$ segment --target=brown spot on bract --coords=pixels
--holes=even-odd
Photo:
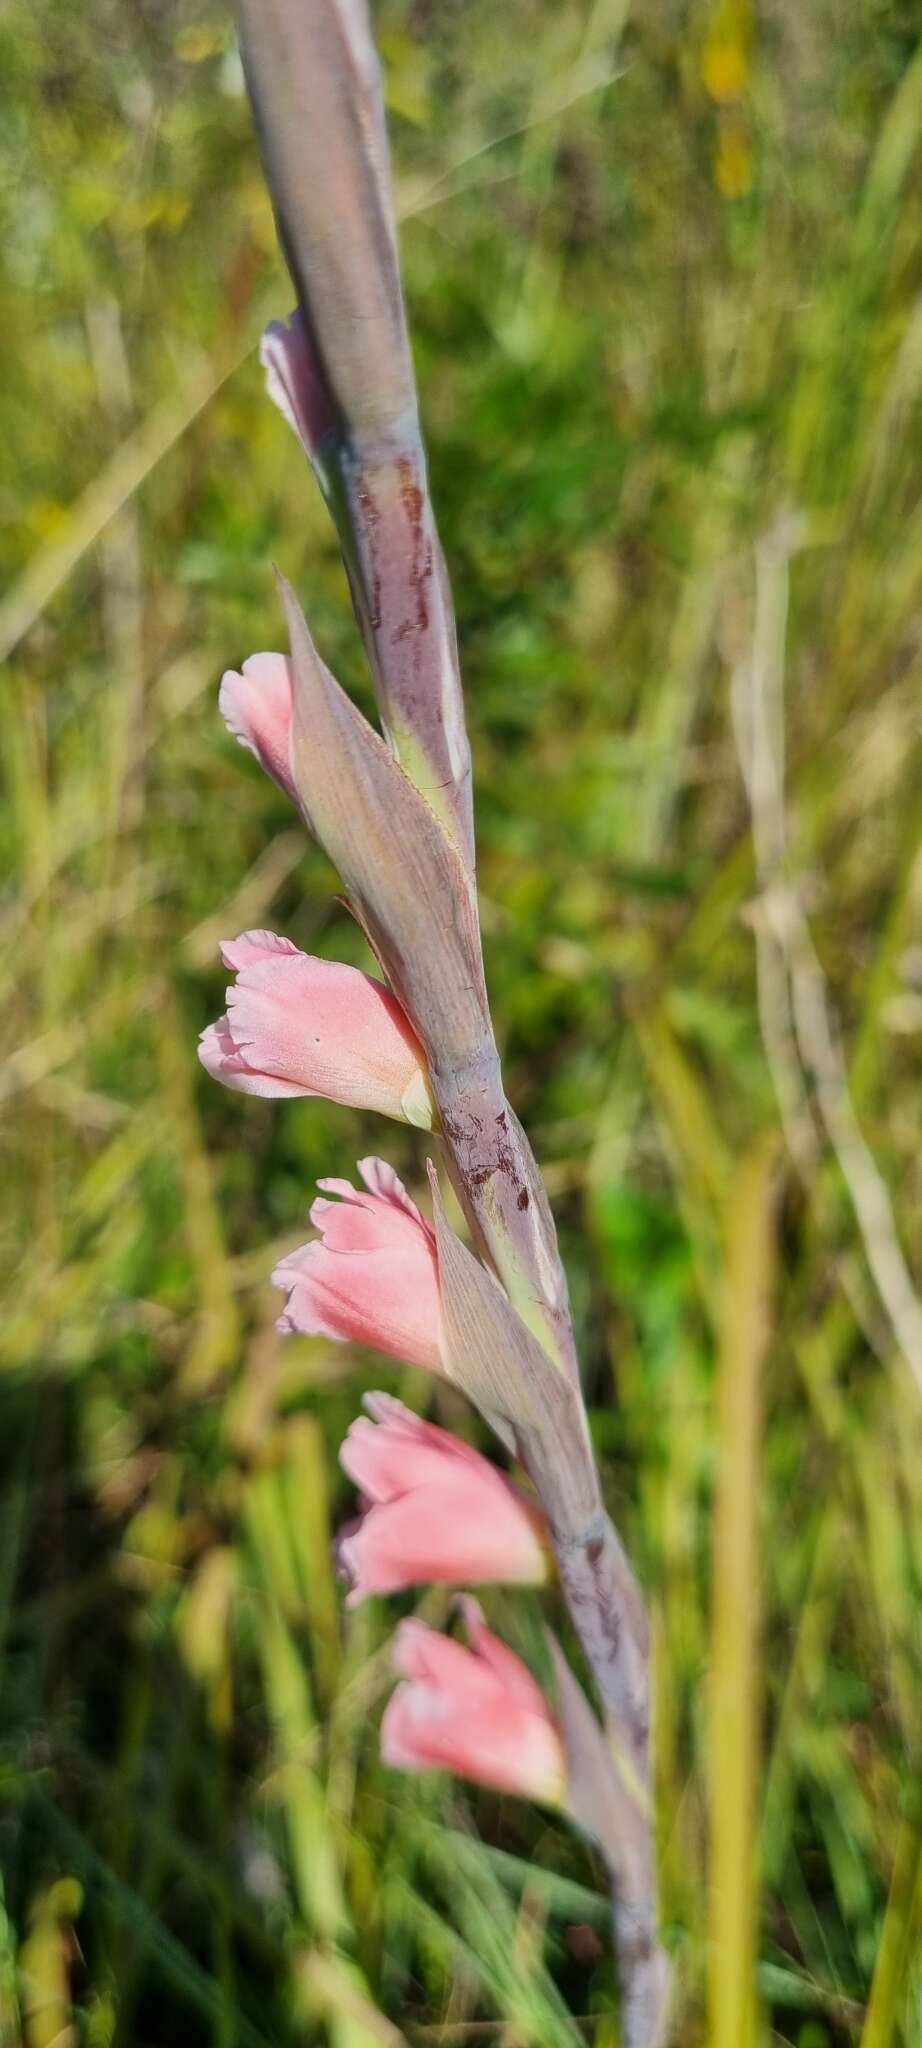
[[[425,631],[429,622],[425,585],[431,576],[433,564],[431,546],[424,541],[423,528],[424,495],[414,478],[410,460],[404,456],[398,462],[400,497],[411,530],[412,540],[412,562],[409,574],[409,581],[416,599],[416,622],[420,631]]]

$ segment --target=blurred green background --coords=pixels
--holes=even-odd
[[[648,1585],[655,1620],[661,1877],[684,2045],[916,2048],[922,2039],[922,1609],[922,1357],[908,1264],[920,1268],[922,549],[922,24],[912,0],[657,0],[631,11],[626,0],[379,0],[405,269],[440,524],[454,581],[474,752],[487,967],[511,1094],[545,1164],[562,1234],[606,1493]],[[334,1457],[364,1388],[383,1383],[451,1423],[472,1427],[446,1392],[320,1341],[277,1339],[271,1263],[302,1237],[315,1178],[379,1148],[419,1187],[419,1138],[316,1102],[269,1104],[223,1093],[198,1070],[196,1032],[223,1007],[217,939],[265,923],[311,950],[362,958],[327,864],[216,716],[220,669],[281,640],[270,561],[294,577],[325,656],[366,705],[369,695],[333,537],[297,444],[264,398],[255,350],[263,321],[289,309],[226,6],[191,0],[8,0],[0,13],[4,704],[2,1134],[5,1296],[0,1393],[0,2042],[35,2048],[415,2043],[614,2048],[618,2035],[601,1870],[547,1815],[452,1784],[381,1771],[375,1730],[397,1602],[341,1615],[329,1531],[352,1506]],[[490,1618],[541,1669],[537,1602],[493,1593]]]

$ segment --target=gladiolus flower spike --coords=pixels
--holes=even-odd
[[[347,1434],[340,1459],[361,1492],[361,1513],[338,1541],[350,1604],[421,1583],[542,1582],[553,1545],[561,1594],[580,1639],[606,1716],[604,1733],[553,1637],[556,1712],[525,1665],[486,1626],[476,1601],[462,1597],[467,1645],[411,1619],[400,1624],[393,1649],[399,1682],[382,1718],[382,1756],[401,1770],[453,1769],[475,1782],[561,1809],[601,1846],[611,1875],[624,2048],[663,2048],[670,1969],[658,1939],[649,1749],[650,1684],[647,1617],[631,1567],[601,1500],[554,1223],[536,1161],[506,1096],[487,998],[474,871],[469,755],[450,593],[432,505],[401,289],[381,83],[365,0],[241,0],[241,49],[275,210],[299,303],[291,322],[270,328],[262,348],[269,389],[308,453],[337,526],[384,730],[368,723],[322,660],[293,590],[279,577],[291,655],[259,653],[223,677],[219,706],[228,726],[295,806],[332,862],[384,978],[309,957],[272,932],[247,932],[221,949],[232,976],[224,1015],[202,1035],[201,1062],[229,1088],[269,1097],[316,1095],[439,1131],[472,1245],[458,1239],[433,1188],[433,1227],[383,1160],[360,1160],[361,1185],[327,1178],[310,1214],[316,1237],[281,1259],[272,1277],[285,1298],[278,1328],[357,1343],[443,1376],[468,1395],[525,1467],[537,1501],[465,1444],[379,1393]]]

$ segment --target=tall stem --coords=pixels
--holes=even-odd
[[[427,801],[417,835],[431,851],[435,820],[460,863],[444,911],[462,946],[462,994],[484,990],[474,905],[469,760],[451,602],[431,506],[401,290],[378,62],[363,0],[241,0],[245,65],[281,235],[298,294],[314,395],[309,451],[336,519],[387,732],[405,775]],[[583,1790],[581,1824],[599,1841],[611,1870],[626,2048],[661,2048],[669,1970],[659,1943],[649,1753],[650,1683],[648,1628],[640,1592],[620,1540],[603,1508],[582,1396],[566,1284],[547,1196],[527,1139],[504,1096],[498,1054],[476,1000],[470,1006],[475,1025],[460,1049],[445,1038],[443,989],[420,971],[419,948],[432,946],[417,902],[410,923],[380,929],[382,959],[427,1051],[452,1178],[480,1254],[500,1281],[517,1316],[561,1372],[567,1424],[565,1453],[548,1420],[520,1430],[519,1449],[548,1517],[558,1562],[560,1585],[605,1712],[607,1747],[589,1710],[596,1759]],[[337,843],[355,853],[355,834],[336,812]],[[307,675],[313,654],[308,642],[299,651]],[[452,861],[440,859],[443,885]]]
[[[629,1562],[607,1515],[600,1530],[572,1546],[556,1546],[561,1587],[605,1711],[606,1725],[628,1799],[615,1838],[601,1843],[611,1875],[614,1937],[621,1994],[625,2048],[658,2048],[665,2036],[670,1978],[668,1959],[660,1944],[650,1745],[651,1671],[646,1617]],[[620,1757],[622,1743],[629,1753]]]

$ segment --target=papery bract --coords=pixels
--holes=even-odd
[[[427,1582],[459,1586],[493,1582],[539,1584],[548,1576],[548,1540],[543,1515],[497,1467],[451,1433],[426,1422],[385,1393],[366,1395],[367,1416],[353,1423],[340,1450],[340,1462],[367,1503],[366,1512],[339,1538],[339,1560],[352,1585],[346,1604],[352,1606],[372,1593],[384,1594]]]
[[[268,931],[251,931],[220,945],[224,964],[236,972],[236,980],[227,990],[227,1013],[203,1033],[198,1054],[209,1072],[228,1086],[261,1096],[314,1096],[404,1119],[423,1128],[432,1128],[433,1108],[422,1050],[398,1003],[378,980],[352,967],[304,954],[289,941]]]
[[[268,774],[296,805],[298,798],[290,761],[290,744],[292,728],[292,683],[289,659],[281,653],[263,652],[249,657],[244,663],[242,672],[227,670],[222,679],[219,695],[219,709],[229,730],[247,750],[254,754]]]
[[[402,1622],[395,1637],[394,1663],[401,1681],[386,1709],[381,1725],[381,1750],[384,1761],[403,1770],[449,1769],[486,1786],[551,1805],[562,1805],[566,1797],[566,1762],[560,1728],[541,1689],[523,1663],[485,1625],[477,1602],[468,1598],[461,1603],[470,1642],[470,1649],[414,1619]]]
[[[289,1297],[277,1327],[288,1333],[319,1334],[363,1344],[433,1371],[441,1371],[441,1318],[434,1234],[394,1172],[384,1161],[369,1157],[358,1164],[367,1193],[340,1179],[324,1179],[319,1186],[340,1200],[316,1199],[309,1215],[320,1237],[286,1256],[275,1269],[271,1279]]]

